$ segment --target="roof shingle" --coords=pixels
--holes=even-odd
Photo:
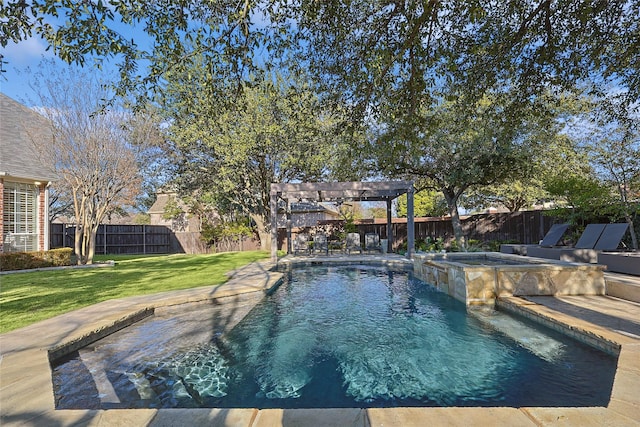
[[[50,124],[46,118],[34,111],[12,99],[0,93],[0,176],[38,181],[54,181],[56,176],[51,165],[46,164],[48,159],[42,159],[36,152],[33,141],[53,140]]]

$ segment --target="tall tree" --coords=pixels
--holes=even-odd
[[[436,91],[433,84],[447,78],[478,98],[499,82],[509,81],[522,102],[556,84],[571,86],[578,80],[595,73],[628,89],[628,103],[638,100],[640,93],[640,67],[636,64],[640,45],[640,0],[556,1],[551,0],[482,2],[476,0],[382,1],[357,0],[348,2],[330,1],[277,0],[260,2],[222,0],[213,2],[173,0],[154,2],[139,0],[83,1],[39,0],[35,1],[7,0],[0,7],[0,46],[35,36],[43,38],[63,60],[82,64],[89,57],[119,62],[122,90],[134,90],[143,85],[148,89],[154,88],[168,70],[188,68],[194,58],[202,55],[213,79],[235,77],[243,80],[251,70],[273,63],[297,45],[321,78],[341,96],[348,96],[364,112],[384,103],[387,94],[403,105],[416,107]],[[131,40],[131,28],[145,34],[146,40]]]
[[[414,217],[434,217],[446,215],[447,211],[448,210],[442,194],[432,190],[424,190],[414,194]],[[407,195],[401,195],[397,200],[397,213],[398,217],[407,217]]]
[[[43,68],[37,87],[41,111],[50,121],[54,136],[53,144],[43,145],[34,139],[37,151],[51,160],[60,179],[55,185],[59,192],[70,194],[76,223],[75,242],[75,252],[78,264],[91,264],[95,253],[95,239],[98,226],[108,213],[134,202],[141,183],[136,156],[144,150],[146,141],[134,141],[124,125],[129,117],[123,110],[100,110],[100,102],[110,95],[95,75],[73,69],[55,69],[50,65]]]
[[[58,218],[63,217],[71,218],[73,215],[73,201],[71,195],[66,192],[67,189],[64,186],[58,187],[53,186],[50,191],[49,202],[49,221],[51,222]]]
[[[509,212],[516,212],[520,210],[532,208],[534,204],[538,203],[548,197],[548,193],[544,189],[542,185],[542,181],[536,178],[525,181],[518,179],[509,180],[509,182],[495,185],[485,186],[475,190],[470,191],[464,198],[462,205],[468,209],[486,209],[499,207],[503,207],[509,210]]]
[[[518,176],[510,178],[507,182],[486,186],[482,186],[471,189],[464,197],[463,205],[468,208],[485,208],[503,206],[512,212],[531,207],[535,204],[562,204],[566,202],[565,191],[556,187],[562,184],[564,179],[572,176],[589,177],[592,171],[587,157],[576,141],[564,132],[566,124],[567,115],[560,115],[565,117],[550,121],[545,125],[541,124],[531,137],[539,143],[532,146],[532,156],[529,160],[529,167],[522,170]],[[553,187],[557,192],[552,195],[547,191],[549,187]],[[558,196],[560,200],[553,199]],[[571,113],[568,117],[573,117]]]
[[[196,191],[213,194],[218,209],[237,211],[250,217],[255,224],[263,248],[270,248],[270,184],[276,182],[289,182],[294,180],[315,181],[328,178],[343,144],[340,135],[335,134],[335,119],[322,113],[318,100],[304,82],[278,76],[243,87],[241,92],[237,92],[233,85],[228,86],[228,96],[217,101],[207,96],[207,88],[198,86],[193,79],[190,85],[182,84],[169,88],[170,93],[175,94],[170,100],[169,110],[173,117],[170,132],[175,152],[179,158],[178,177],[183,193],[190,194]],[[193,69],[191,76],[205,74],[207,70]]]
[[[640,0],[572,2],[550,0],[485,2],[474,0],[385,1],[313,2],[282,0],[263,2],[189,2],[170,0],[161,3],[126,0],[72,2],[11,0],[2,4],[0,44],[24,39],[35,33],[46,39],[60,57],[68,61],[82,63],[89,56],[120,59],[120,91],[131,91],[140,87],[162,92],[171,72],[186,73],[199,62],[207,72],[207,80],[213,88],[235,80],[238,87],[297,50],[300,66],[310,68],[328,95],[341,106],[350,105],[353,121],[401,124],[406,128],[394,133],[395,140],[424,141],[425,127],[415,125],[411,116],[424,117],[425,111],[442,109],[444,100],[462,99],[472,111],[488,94],[508,96],[512,102],[503,105],[502,116],[510,123],[527,114],[539,97],[551,88],[572,88],[578,81],[597,75],[603,83],[615,82],[625,89],[625,102],[629,106],[640,99],[640,67],[636,66],[640,44]],[[149,47],[130,39],[118,28],[138,26],[150,38]],[[484,162],[478,167],[495,167],[499,161],[486,156],[468,155],[466,160]],[[456,204],[461,187],[448,185],[448,201]],[[469,115],[459,102],[457,109],[463,123]],[[475,165],[465,162],[459,166],[474,169]],[[503,155],[502,148],[496,148],[495,156]],[[601,91],[605,83],[594,87]]]
[[[463,193],[473,187],[498,183],[502,180],[519,174],[528,167],[533,147],[538,142],[530,138],[531,128],[537,128],[537,119],[529,112],[529,120],[509,121],[501,114],[504,107],[500,102],[487,98],[470,107],[469,103],[460,101],[444,102],[436,109],[401,117],[395,115],[384,123],[378,139],[374,143],[373,151],[377,161],[377,167],[388,175],[414,178],[418,189],[429,189],[443,193],[450,214],[455,237],[460,247],[466,247],[465,240],[459,215],[458,202]]]
[[[477,101],[489,91],[501,87],[516,100],[506,114],[517,116],[519,104],[527,108],[531,98],[547,91],[549,87],[573,88],[576,82],[595,74],[605,82],[613,81],[627,89],[627,102],[637,101],[640,96],[640,70],[637,66],[637,56],[640,49],[639,27],[640,1],[565,2],[546,0],[527,2],[512,0],[498,2],[458,1],[374,1],[358,0],[348,2],[303,2],[300,22],[307,40],[304,57],[335,96],[348,98],[361,115],[367,115],[391,104],[410,111],[439,104],[439,92],[444,82],[452,87],[447,93],[463,93],[471,103]]]
[[[633,220],[637,217],[640,206],[640,107],[627,107],[614,101],[612,106],[610,102],[602,102],[611,108],[602,108],[596,110],[592,127],[585,137],[585,147],[594,166],[595,172],[602,182],[614,189],[615,199],[620,209],[620,214],[629,225],[633,248],[638,250],[638,242]]]

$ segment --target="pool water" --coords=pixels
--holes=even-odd
[[[438,406],[607,406],[616,368],[616,359],[557,333],[499,312],[485,310],[468,313],[465,305],[414,278],[411,273],[390,271],[381,267],[315,266],[290,271],[279,289],[259,302],[229,333],[221,335],[211,326],[222,313],[219,307],[192,305],[162,316],[157,315],[95,343],[54,367],[53,378],[57,408],[228,407],[284,408]]]

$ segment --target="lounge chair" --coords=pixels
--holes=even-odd
[[[313,251],[316,252],[322,253],[322,252],[326,255],[328,255],[328,245],[327,236],[324,234],[317,234],[313,236]]]
[[[357,251],[362,254],[362,248],[361,244],[360,235],[359,233],[348,233],[346,237],[346,245],[345,249],[349,255],[352,251],[358,250]]]
[[[379,235],[375,233],[368,233],[366,234],[365,235],[365,250],[369,252],[369,251],[376,250],[380,252],[382,252],[382,248]]]
[[[598,254],[602,251],[614,251],[619,245],[628,228],[628,224],[624,223],[615,223],[613,224],[589,224],[585,229],[573,248],[530,248],[528,251],[528,256],[574,262],[593,263],[598,263]]]
[[[620,244],[629,227],[629,223],[615,223],[611,224],[607,224],[603,232],[594,246],[594,250],[609,251],[615,251]]]
[[[293,249],[294,255],[298,255],[299,252],[302,252],[308,254],[310,253],[310,244],[309,235],[305,233],[297,234],[293,242]]]
[[[569,226],[568,222],[561,224],[553,224],[552,226],[543,239],[540,243],[540,246],[545,247],[553,247],[558,245]]]
[[[588,224],[580,237],[573,248],[577,249],[593,249],[602,235],[607,225],[608,224]]]
[[[569,226],[568,222],[560,224],[553,224],[538,245],[524,244],[504,244],[500,246],[500,252],[504,253],[521,255],[526,256],[530,248],[547,247],[547,248],[556,247],[562,239]]]

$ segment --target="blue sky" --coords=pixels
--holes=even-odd
[[[47,42],[38,37],[32,37],[17,44],[11,43],[2,50],[4,61],[9,62],[3,65],[5,72],[0,75],[0,92],[28,106],[34,106],[30,101],[36,100],[37,96],[29,87],[29,79],[34,78],[25,71],[29,67],[34,74],[38,69],[38,65],[43,58],[56,58],[51,49],[47,52]],[[152,50],[152,43],[150,37],[143,31],[144,25],[140,23],[134,25],[122,24],[117,20],[109,22],[109,26],[114,30],[126,35],[127,39],[132,37],[141,49]],[[256,11],[252,16],[253,25],[264,26],[265,17]],[[108,65],[104,66],[106,72],[113,72],[118,59],[112,59],[113,69],[109,69]],[[45,20],[54,26],[57,24],[57,20],[49,16]],[[63,61],[56,59],[60,66],[67,66]],[[85,67],[92,67],[91,62],[87,61]]]
[[[29,86],[29,82],[30,76],[24,71],[30,67],[32,71],[36,71],[39,63],[43,58],[50,58],[55,57],[51,51],[46,51],[46,44],[43,40],[33,37],[17,44],[11,43],[3,50],[4,60],[9,63],[4,65],[5,71],[0,78],[0,92],[18,101],[29,105],[29,98],[35,99],[35,95]]]
[[[35,101],[38,97],[29,86],[30,80],[34,77],[26,70],[30,69],[32,73],[38,72],[38,66],[42,59],[54,59],[59,66],[64,67],[68,66],[65,62],[54,56],[52,48],[47,51],[47,42],[39,37],[32,37],[16,44],[11,42],[2,50],[4,61],[9,63],[2,65],[5,71],[0,77],[0,92],[30,107],[35,106],[29,101]],[[150,48],[147,41],[149,37],[142,31],[141,25],[126,25],[115,22],[109,23],[113,29],[127,35],[128,39],[133,37],[141,48]],[[107,60],[103,65],[106,73],[113,72],[118,59],[112,59],[113,69],[109,69]],[[91,61],[87,60],[84,67],[93,67]],[[51,24],[55,25],[55,20],[47,19]]]

